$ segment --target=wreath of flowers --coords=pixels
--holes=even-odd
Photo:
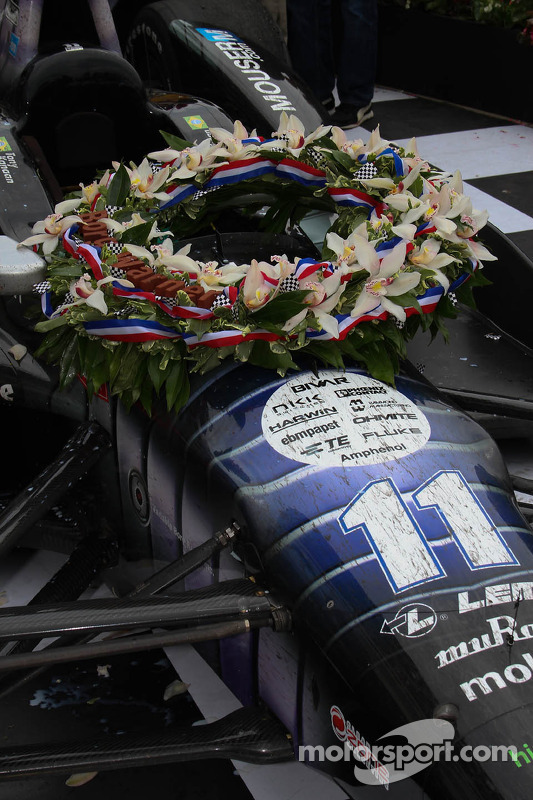
[[[300,120],[283,112],[278,130],[267,141],[236,122],[233,132],[211,127],[208,137],[197,145],[163,133],[168,149],[148,154],[138,166],[117,164],[56,206],[54,213],[34,226],[33,235],[21,243],[42,253],[47,262],[47,280],[38,286],[45,318],[35,328],[46,335],[37,353],[60,366],[61,386],[81,375],[91,396],[105,384],[129,406],[139,400],[150,414],[153,397],[164,391],[168,409],[183,407],[189,395],[188,372],[206,372],[228,357],[277,370],[281,375],[299,366],[294,359],[301,350],[329,365],[342,368],[345,356],[362,363],[373,376],[392,384],[408,342],[417,329],[446,332],[442,319],[456,315],[456,298],[471,303],[471,286],[485,282],[479,272],[483,260],[495,258],[478,240],[477,233],[487,221],[487,213],[476,211],[463,191],[461,175],[440,172],[418,155],[415,139],[402,148],[383,140],[377,128],[366,142],[349,140],[342,129],[322,126],[307,136]],[[329,226],[320,252],[310,243],[309,257],[290,260],[285,253],[273,253],[269,262],[251,258],[249,263],[200,262],[189,255],[194,238],[212,230],[229,205],[242,207],[242,213],[262,230],[273,233],[291,232],[312,210],[325,212]]]

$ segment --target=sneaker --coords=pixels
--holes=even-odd
[[[332,94],[329,97],[321,101],[321,104],[326,112],[331,115],[335,109],[335,100]]]
[[[344,103],[340,103],[331,116],[330,120],[332,124],[344,129],[348,129],[359,126],[365,121],[373,117],[372,103],[358,109],[355,105]]]

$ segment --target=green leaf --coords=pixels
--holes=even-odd
[[[348,154],[341,151],[331,151],[330,155],[334,160],[340,164],[350,173],[351,173],[354,167],[354,161]]]
[[[279,340],[269,341],[270,350],[277,355],[285,355],[287,352],[287,347]]]
[[[254,341],[244,341],[239,343],[235,347],[235,358],[239,361],[243,362],[247,361],[252,351],[254,345]]]
[[[268,342],[259,340],[254,342],[254,346],[249,358],[249,363],[267,368],[274,369],[283,377],[289,369],[299,370],[298,365],[294,362],[289,352],[287,350],[284,355],[272,353]]]
[[[40,333],[48,332],[54,329],[59,328],[67,324],[68,319],[65,315],[61,315],[48,320],[43,321],[39,322],[35,325],[35,330]]]
[[[196,335],[200,340],[202,335],[210,330],[211,326],[211,320],[192,319],[188,319],[188,324],[189,330]]]
[[[423,180],[419,175],[411,185],[409,191],[416,197],[420,197],[423,192]]]
[[[60,370],[60,390],[67,387],[79,371],[80,365],[78,357],[78,344],[77,337],[73,337],[63,352],[59,366]]]
[[[407,308],[413,307],[418,313],[422,315],[423,313],[422,309],[415,295],[411,293],[406,293],[402,295],[388,296],[388,299],[393,302],[402,307]]]
[[[172,362],[172,368],[165,384],[167,408],[169,412],[173,407],[177,410],[184,405],[189,395],[189,383],[186,366],[184,360]]]
[[[388,384],[394,385],[394,381],[395,371],[393,363],[389,355],[385,349],[378,347],[375,343],[363,349],[362,353],[368,370],[371,376]]]
[[[298,290],[278,295],[252,314],[255,323],[260,326],[264,323],[283,323],[307,306],[302,302],[309,293],[307,290]]]
[[[107,194],[107,205],[113,205],[122,206],[128,197],[131,185],[129,175],[125,167],[121,164],[119,168],[113,177],[110,183]]]
[[[305,351],[314,355],[325,364],[341,370],[344,370],[344,362],[342,352],[338,345],[338,342],[317,342],[307,346]]]
[[[180,151],[188,147],[192,147],[192,143],[185,140],[173,134],[160,130],[160,133],[170,148]]]
[[[153,226],[153,221],[151,220],[143,224],[135,225],[127,229],[121,234],[120,238],[121,244],[132,244],[140,246],[146,245],[150,233]]]
[[[153,389],[149,381],[145,381],[142,385],[139,398],[142,405],[145,410],[149,416],[151,416],[153,396]]]
[[[148,357],[148,374],[155,390],[156,394],[159,394],[160,390],[170,371],[170,364],[173,362],[167,362],[166,367],[161,367],[162,360],[160,354],[154,355]]]
[[[82,272],[79,265],[73,265],[61,266],[55,267],[50,269],[50,277],[69,277],[76,278],[81,276]]]

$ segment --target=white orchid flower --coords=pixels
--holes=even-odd
[[[156,255],[146,248],[132,244],[125,243],[123,247],[135,257],[146,262],[154,269],[161,268],[165,268],[174,273],[179,273],[186,272],[197,273],[197,262],[187,256],[191,248],[190,244],[184,246],[175,254],[173,250],[173,243],[170,238],[166,238],[160,245],[152,245],[151,249]]]
[[[273,132],[273,137],[279,139],[281,144],[293,155],[297,157],[303,148],[312,142],[320,138],[329,132],[331,126],[326,126],[320,125],[317,129],[307,136],[305,136],[305,129],[303,124],[297,116],[293,115],[288,115],[284,110],[280,116],[280,123],[277,131]]]
[[[296,265],[290,262],[285,255],[283,256],[275,256],[271,257],[272,264],[252,259],[251,264],[247,269],[242,290],[244,303],[250,311],[254,311],[275,297],[278,293],[281,281],[293,273]]]
[[[170,169],[168,166],[161,169],[154,174],[151,168],[149,161],[145,158],[137,167],[132,162],[130,168],[125,167],[130,179],[131,189],[135,197],[147,199],[151,199],[168,200],[167,194],[158,190],[168,181]],[[114,167],[117,171],[121,165],[117,162],[113,162]]]
[[[82,182],[79,185],[82,191],[82,200],[91,206],[94,200],[101,192],[102,188],[106,187],[109,183],[111,175],[109,170],[107,170],[102,176],[99,181],[94,181],[86,187]]]
[[[462,214],[460,218],[457,222],[457,226],[456,235],[462,239],[469,239],[478,233],[480,229],[484,227],[488,220],[488,210],[479,211],[473,208],[470,213],[466,212]]]
[[[354,231],[345,240],[334,232],[328,232],[326,236],[326,241],[327,247],[335,253],[337,257],[335,264],[342,267],[344,266],[349,268],[348,272],[355,272],[365,268],[370,272],[379,268],[379,260],[372,244],[360,233]]]
[[[57,246],[63,233],[73,225],[82,221],[79,216],[71,215],[67,215],[72,211],[79,207],[82,202],[82,198],[63,201],[57,204],[54,209],[54,213],[47,216],[44,220],[36,222],[33,227],[33,235],[20,242],[18,246],[31,246],[41,244],[43,253],[46,256],[50,255]]]
[[[451,182],[443,185],[438,192],[434,190],[420,198],[424,211],[423,215],[419,217],[422,221],[429,222],[436,228],[439,235],[451,241],[459,241],[463,238],[468,238],[470,234],[466,233],[466,237],[461,237],[458,231],[457,219],[463,217],[468,218],[467,212],[472,210],[471,202],[469,198],[459,193]],[[484,212],[479,217],[479,223],[481,227],[486,221],[489,215]],[[469,222],[475,222],[471,217]]]
[[[162,150],[154,151],[147,153],[147,158],[155,161],[160,162],[164,165],[168,165],[172,166],[176,160],[180,158],[182,151],[169,147]]]
[[[402,241],[392,249],[390,253],[383,258],[379,270],[367,280],[351,312],[351,317],[357,317],[375,308],[380,304],[384,309],[401,321],[406,320],[406,313],[402,307],[387,298],[401,295],[416,287],[420,281],[420,274],[416,272],[402,272],[406,254],[406,243]]]
[[[191,248],[191,244],[187,244],[175,253],[173,251],[173,244],[170,239],[165,239],[161,245],[152,245],[150,249],[156,253],[156,257],[153,263],[154,268],[164,268],[173,273],[178,273],[197,274],[199,269],[197,262],[188,255]]]
[[[479,242],[467,240],[467,247],[465,252],[470,256],[481,263],[481,262],[498,260],[497,256],[493,255],[486,247]]]
[[[257,132],[253,131],[250,135],[241,122],[237,120],[234,124],[234,128],[233,133],[221,128],[210,128],[210,133],[213,139],[220,143],[223,146],[216,146],[212,153],[213,157],[221,156],[229,161],[238,160],[247,158],[256,153],[258,149],[258,145],[252,141],[243,145],[243,141],[255,136]]]
[[[404,148],[404,150],[408,155],[403,158],[403,163],[411,169],[420,166],[421,170],[425,172],[430,172],[431,168],[428,162],[420,156],[416,140],[413,136]]]
[[[82,193],[82,200],[90,206],[91,206],[96,197],[100,194],[100,188],[99,184],[95,181],[94,181],[86,187],[83,183],[79,183]]]
[[[104,217],[99,220],[104,223],[109,231],[113,233],[123,233],[130,229],[139,225],[144,225],[148,220],[144,219],[139,213],[133,212],[130,220],[120,223],[112,218]],[[167,236],[173,236],[174,234],[169,231],[160,231],[157,226],[157,222],[154,221],[147,237],[148,240],[166,235]]]
[[[422,216],[429,207],[429,205],[424,203],[414,195],[409,192],[395,192],[386,196],[383,201],[386,205],[403,214],[402,221],[409,224]]]
[[[78,299],[73,302],[58,308],[52,316],[62,313],[66,307],[70,308],[78,305],[85,304],[96,309],[104,316],[108,313],[108,309],[103,292],[100,287],[112,281],[115,281],[126,287],[134,287],[130,281],[123,279],[116,279],[112,275],[96,281],[96,288],[92,288],[91,277],[88,273],[84,273],[77,281],[72,281],[69,288],[72,295]]]
[[[380,133],[380,129],[378,125],[372,132],[370,137],[367,143],[362,152],[366,154],[372,153],[375,154],[379,154],[383,150],[390,147],[390,142],[382,139]]]
[[[161,162],[171,167],[176,170],[171,172],[170,180],[179,180],[196,177],[198,173],[211,167],[216,157],[215,153],[216,147],[209,139],[205,139],[198,143],[180,150],[181,151],[170,148],[164,150],[151,152],[147,157]]]
[[[337,305],[346,286],[341,280],[343,272],[339,270],[332,275],[322,280],[317,276],[311,275],[299,281],[300,289],[309,291],[303,301],[310,307],[299,312],[287,321],[282,329],[289,332],[304,319],[309,311],[316,317],[322,329],[328,332],[335,338],[339,338],[338,321],[330,313]]]
[[[442,242],[435,238],[429,238],[409,253],[408,260],[413,264],[424,268],[433,272],[433,276],[444,288],[446,292],[449,287],[449,281],[446,275],[442,272],[442,268],[453,262],[459,262],[459,259],[445,253],[440,253]]]
[[[397,183],[393,182],[390,193],[384,199],[384,203],[401,212],[405,212],[415,207],[419,207],[422,201],[410,192],[409,188],[418,178],[423,165],[418,163],[413,169]],[[366,184],[373,185],[369,181],[365,181]],[[382,188],[390,188],[385,186]]]
[[[279,275],[274,265],[252,259],[249,269],[247,271],[242,290],[244,303],[249,310],[253,311],[263,306],[279,292]]]
[[[385,177],[365,178],[363,179],[357,178],[357,174],[355,174],[354,179],[362,183],[364,187],[394,191],[396,185],[395,181],[389,178]]]
[[[339,127],[333,126],[331,129],[331,138],[332,140],[339,150],[349,155],[352,159],[357,160],[357,157],[365,152],[365,147],[362,139],[348,140],[347,136],[345,131]]]
[[[179,166],[175,162],[173,166],[178,166],[177,170],[171,174],[171,180],[181,180],[189,178],[195,178],[198,173],[207,170],[212,167],[215,160],[219,154],[217,146],[214,146],[208,139],[204,139],[200,144],[185,149],[181,151],[179,159]]]
[[[407,240],[413,240],[416,234],[417,227],[413,224],[409,224],[404,222],[397,225],[393,225],[391,228],[392,233],[402,239]]]
[[[221,266],[215,261],[205,262],[198,262],[199,271],[196,275],[197,282],[207,291],[212,290],[221,290],[226,286],[237,283],[245,277],[248,269],[248,265],[238,265],[233,262]]]

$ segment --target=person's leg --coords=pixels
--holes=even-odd
[[[377,33],[378,17],[377,0],[339,0],[343,27],[338,62],[337,87],[341,106],[357,110],[370,106],[374,91],[377,55]]]
[[[319,101],[324,102],[332,96],[335,83],[334,65],[331,38],[331,0],[287,0],[288,48],[294,70],[309,86]]]

